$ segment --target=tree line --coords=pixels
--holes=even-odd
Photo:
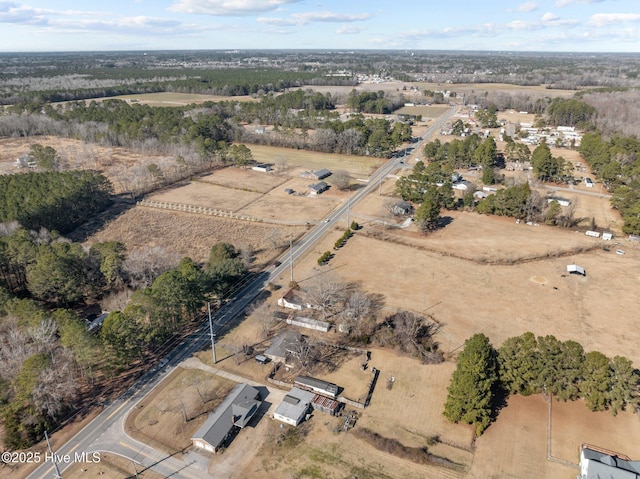
[[[498,407],[511,393],[526,396],[540,393],[565,401],[584,399],[586,406],[593,411],[610,411],[613,416],[629,407],[637,407],[640,401],[640,375],[629,360],[621,356],[610,358],[597,351],[585,352],[580,344],[572,340],[560,341],[551,335],[536,337],[529,331],[520,336],[508,338],[498,350],[494,349],[486,335],[477,334],[466,340],[450,383],[444,409],[444,416],[452,422],[462,422],[476,426],[476,435],[481,435],[497,414]]]
[[[613,136],[608,139],[599,133],[588,133],[583,136],[579,151],[588,163],[597,177],[602,180],[612,194],[611,203],[613,207],[619,210],[624,221],[623,232],[631,234],[640,234],[640,175],[640,141],[635,137]]]
[[[140,359],[142,365],[154,350],[181,330],[199,313],[206,302],[222,299],[232,291],[234,284],[246,274],[247,268],[240,251],[225,242],[212,245],[208,262],[201,265],[186,257],[178,262],[161,250],[128,251],[120,242],[101,242],[87,248],[42,229],[38,232],[27,230],[16,223],[4,224],[0,227],[0,418],[5,429],[5,444],[12,449],[25,448],[41,440],[43,431],[55,427],[89,397],[100,392],[96,388],[109,386],[105,382],[95,383],[98,377],[108,380]],[[97,335],[90,331],[80,312],[88,305],[102,301],[110,311]]]
[[[108,207],[111,203],[112,186],[105,176],[86,171],[47,172],[32,172],[10,175],[0,175],[0,222],[17,221],[29,229],[36,229],[44,228],[65,233],[72,230]]]

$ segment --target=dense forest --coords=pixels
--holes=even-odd
[[[75,171],[51,172],[33,172],[11,175],[0,175],[0,222],[17,221],[29,229],[37,230],[41,228],[66,233],[74,229],[108,207],[111,203],[112,186],[104,176],[85,171]]]
[[[0,232],[0,391],[0,414],[5,430],[5,444],[12,449],[25,448],[41,440],[43,430],[53,428],[97,394],[102,394],[114,376],[139,361],[139,365],[149,365],[148,359],[158,347],[188,326],[207,302],[226,297],[236,282],[246,274],[247,268],[239,252],[231,245],[223,243],[213,245],[207,265],[198,265],[187,257],[178,262],[161,250],[149,249],[128,252],[119,242],[96,243],[88,249],[43,229],[38,232],[30,231],[14,223],[4,223]],[[97,335],[82,313],[85,306],[99,300],[110,310]]]

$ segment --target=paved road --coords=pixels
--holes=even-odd
[[[210,477],[197,461],[186,463],[174,457],[170,457],[128,436],[124,430],[124,421],[130,409],[163,380],[165,372],[210,344],[209,325],[206,318],[197,332],[185,339],[167,356],[168,364],[159,372],[154,370],[146,373],[127,391],[119,398],[111,403],[89,424],[64,445],[54,452],[59,455],[96,451],[114,452],[135,461],[137,471],[149,467],[167,477],[178,479],[201,479]],[[252,278],[233,300],[222,307],[213,318],[213,330],[214,334],[221,330],[225,325],[244,311],[266,285],[281,275],[289,266],[288,262],[290,258],[295,261],[303,255],[341,218],[346,218],[348,209],[354,206],[378,186],[392,172],[403,166],[403,158],[393,158],[373,174],[365,186],[353,194],[348,201],[339,206],[322,222],[316,226],[307,234],[288,252],[279,259],[282,264]],[[47,479],[57,477],[53,463],[44,463],[28,476],[28,479]],[[416,151],[420,148],[422,140],[426,139],[439,130],[444,123],[456,112],[454,106],[434,123],[415,146]],[[69,464],[60,464],[59,468],[62,473]]]

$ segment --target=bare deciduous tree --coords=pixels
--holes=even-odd
[[[324,319],[335,312],[334,309],[336,305],[340,304],[344,301],[347,290],[347,285],[343,282],[329,275],[319,275],[312,279],[305,289],[310,303],[319,308],[322,313]]]
[[[349,188],[351,180],[351,176],[346,172],[342,170],[334,172],[331,178],[331,182],[337,189],[341,190],[345,190]]]

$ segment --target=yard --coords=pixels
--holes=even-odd
[[[127,417],[125,427],[127,433],[136,439],[158,450],[170,455],[190,446],[191,438],[207,418],[209,413],[218,406],[235,385],[232,381],[198,370],[177,368],[161,385],[143,399]]]

